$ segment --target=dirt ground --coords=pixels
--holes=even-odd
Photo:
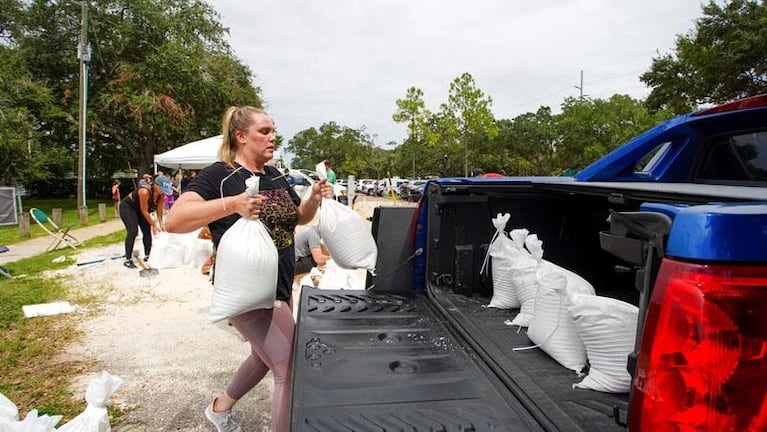
[[[112,428],[114,432],[165,431],[213,431],[202,412],[213,397],[221,392],[240,363],[249,354],[249,347],[237,333],[222,324],[210,324],[207,319],[212,286],[198,268],[186,267],[161,269],[155,277],[140,277],[138,271],[125,268],[121,259],[108,260],[85,266],[73,265],[61,271],[70,276],[72,290],[94,294],[98,299],[83,316],[82,329],[85,335],[81,343],[72,346],[68,354],[93,360],[98,367],[73,383],[75,395],[84,395],[90,376],[105,371],[121,378],[125,382],[110,400],[111,405],[131,408],[125,422]],[[273,388],[272,376],[268,374],[264,380],[238,403],[234,411],[245,431],[270,431],[270,405]],[[366,198],[357,202],[354,209],[364,218],[371,217],[374,207],[381,205],[411,205],[383,199]],[[79,261],[122,255],[122,244],[89,250],[79,257]]]

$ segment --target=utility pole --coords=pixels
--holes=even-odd
[[[580,86],[573,86],[578,89],[579,89],[580,93],[580,95],[579,99],[582,100],[583,100],[584,95],[583,94],[583,70],[581,70],[580,73]]]
[[[82,0],[82,16],[80,38],[78,47],[79,69],[80,73],[79,90],[79,112],[78,145],[78,159],[77,202],[80,220],[82,223],[87,224],[86,185],[86,146],[87,124],[87,101],[88,79],[88,70],[90,59],[90,47],[87,40],[88,0]]]

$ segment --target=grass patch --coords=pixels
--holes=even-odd
[[[23,318],[22,305],[64,300],[83,305],[99,299],[75,297],[68,291],[65,277],[52,278],[43,276],[44,272],[61,269],[71,265],[73,261],[68,259],[63,263],[52,263],[53,258],[81,253],[83,249],[74,250],[66,248],[6,264],[6,268],[14,275],[25,275],[14,279],[0,278],[0,378],[0,391],[16,404],[22,417],[30,410],[36,408],[40,414],[64,415],[59,427],[84,410],[86,405],[83,394],[72,394],[70,386],[74,378],[94,369],[90,360],[71,357],[65,354],[69,345],[81,339],[82,335],[77,328],[82,316],[75,314],[65,314],[48,317]],[[88,248],[106,246],[121,242],[125,237],[122,231],[88,240]],[[110,406],[110,423],[124,417],[125,411]]]
[[[52,209],[57,208],[62,209],[62,219],[61,226],[76,229],[85,226],[80,223],[76,199],[41,199],[29,198],[27,199],[22,199],[22,210],[28,214],[30,208],[39,208],[52,218]],[[18,225],[14,225],[0,226],[0,245],[6,245],[30,239],[49,235],[30,218],[29,230],[31,236],[22,239]],[[98,208],[98,201],[88,205],[88,218],[89,224],[95,224],[100,223]],[[106,221],[115,219],[114,217],[113,202],[106,203]]]

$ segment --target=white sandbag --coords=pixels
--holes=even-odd
[[[594,291],[592,286],[581,277],[556,265],[544,260],[538,268],[535,275],[538,286],[534,304],[533,318],[530,323],[527,334],[532,342],[566,368],[579,372],[585,367],[587,359],[585,347],[579,336],[572,316],[568,308],[570,294],[594,295]]]
[[[520,304],[519,299],[512,282],[513,273],[511,269],[512,262],[517,259],[521,251],[507,235],[505,231],[505,227],[510,217],[509,213],[502,214],[498,213],[496,218],[491,220],[496,230],[487,251],[480,273],[485,273],[488,261],[492,263],[493,296],[488,306],[501,309],[506,309],[519,308]]]
[[[2,421],[18,421],[18,409],[16,405],[2,393],[0,393],[0,424],[2,424]]]
[[[339,267],[332,259],[326,262],[325,269],[319,281],[318,289],[322,289],[361,290],[365,290],[364,283],[356,274],[354,270],[350,270]]]
[[[530,235],[529,230],[522,228],[517,228],[519,229],[514,229],[510,231],[509,236],[513,243],[517,249],[522,250],[525,248],[525,239]]]
[[[629,393],[631,385],[631,377],[627,369],[628,354],[634,350],[638,311],[637,307],[619,300],[606,297],[591,295],[576,294],[571,296],[569,310],[573,318],[578,333],[585,346],[590,368],[587,376],[579,383],[574,384],[573,387],[613,393]]]
[[[55,426],[62,418],[61,414],[52,416],[46,415],[39,416],[36,409],[30,410],[23,420],[19,420],[18,409],[14,403],[0,392],[0,432],[51,432],[56,430]]]
[[[104,371],[99,375],[92,377],[87,388],[85,397],[87,404],[85,410],[70,421],[56,430],[59,432],[111,432],[106,404],[110,397],[122,386],[123,382],[120,378],[110,374]]]
[[[195,237],[185,246],[184,263],[186,265],[195,268],[199,268],[203,265],[213,252],[213,245],[211,241],[206,239],[200,239]]]
[[[516,259],[512,262],[510,267],[512,284],[520,303],[520,311],[510,324],[523,327],[528,327],[533,318],[535,298],[538,286],[535,275],[538,266],[542,258],[543,251],[540,242],[535,234],[531,234],[526,237],[525,243],[527,247],[529,237],[529,247],[527,250],[523,249]],[[512,238],[518,238],[523,231],[512,231]]]
[[[215,266],[214,287],[211,300],[209,320],[215,322],[252,310],[273,307],[276,296],[278,261],[278,252],[265,225],[258,219],[240,218],[225,232],[220,241],[217,250]],[[253,179],[259,179],[253,175],[246,183]],[[252,193],[249,185],[247,193]]]
[[[187,234],[176,234],[165,232],[160,232],[153,237],[151,253],[148,263],[151,267],[159,269],[166,269],[182,267],[184,265],[185,247],[182,239]]]
[[[38,415],[38,409],[33,409],[28,412],[24,419],[20,421],[12,421],[8,422],[4,425],[0,423],[1,430],[11,432],[51,432],[56,431],[55,427],[63,416],[61,415]]]
[[[318,225],[320,235],[334,261],[341,267],[347,269],[365,269],[375,276],[375,268],[377,261],[377,246],[368,226],[359,214],[347,206],[329,198],[323,198],[320,211],[320,219]]]

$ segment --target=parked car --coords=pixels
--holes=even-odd
[[[316,181],[319,181],[319,177],[314,171],[303,169],[292,169],[288,172],[294,182],[294,188],[298,194],[303,199],[306,193]],[[337,183],[333,185],[333,194],[336,200],[346,205],[347,199],[346,187],[341,185]]]
[[[399,195],[401,199],[411,202],[415,202],[419,200],[423,192],[423,188],[427,181],[428,180],[411,180],[401,184],[399,190],[400,190]]]
[[[376,272],[368,277],[365,291],[301,288],[294,341],[291,423],[293,431],[550,431],[765,431],[767,423],[767,174],[767,98],[766,94],[669,119],[610,152],[572,177],[441,178],[427,182],[419,206],[376,207],[371,229],[378,248]],[[515,294],[527,293],[528,313],[541,318],[525,327],[508,325],[522,315],[524,306],[490,306],[491,302]],[[494,240],[515,242],[506,248],[520,259],[512,265],[500,265],[489,251]],[[505,232],[528,229],[528,241],[513,241]],[[593,291],[575,295],[571,289],[585,282]],[[521,275],[514,266],[525,262],[529,271]],[[564,355],[575,356],[577,362],[556,360]],[[578,312],[573,306],[579,303],[592,305]]]
[[[311,187],[315,181],[315,179],[305,173],[301,170],[290,169],[289,174],[292,180],[294,185],[294,189],[299,196],[303,199],[306,193]]]
[[[366,195],[375,195],[378,185],[378,180],[372,179],[364,179],[360,181],[358,187],[358,191]]]

